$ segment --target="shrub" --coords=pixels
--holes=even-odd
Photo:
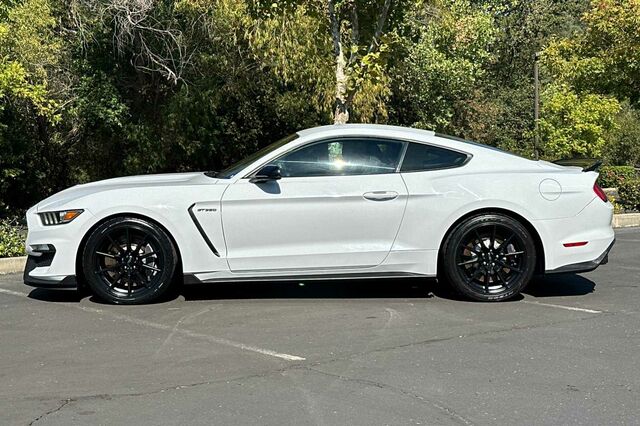
[[[640,178],[633,179],[629,179],[622,182],[618,188],[619,204],[626,210],[640,210]]]
[[[600,174],[598,180],[599,185],[604,188],[618,188],[624,181],[635,179],[638,175],[633,166],[604,166],[600,168]]]
[[[640,111],[631,107],[625,102],[622,110],[616,118],[616,127],[611,131],[607,137],[607,142],[603,150],[604,157],[608,164],[615,164],[619,165],[623,164],[640,165]]]
[[[614,196],[610,195],[607,196],[609,202],[611,203],[614,208],[614,212],[615,214],[624,213],[624,209],[622,205],[618,202]]]
[[[543,92],[542,117],[539,121],[539,126],[541,139],[544,143],[544,152],[546,156],[554,158],[601,157],[603,148],[606,144],[606,137],[615,126],[615,118],[620,108],[618,101],[612,97],[588,92],[579,93],[565,85],[551,85]]]
[[[15,222],[7,220],[0,220],[0,258],[5,257],[20,256],[25,255],[24,233],[22,228],[18,226]]]

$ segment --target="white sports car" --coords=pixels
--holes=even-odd
[[[26,244],[29,255],[23,281],[32,286],[66,289],[85,282],[99,298],[114,303],[130,304],[154,301],[178,283],[402,277],[439,277],[468,297],[482,301],[505,300],[519,293],[536,273],[591,271],[604,262],[615,238],[611,225],[613,208],[596,182],[597,172],[526,159],[486,146],[422,130],[378,125],[344,125],[312,128],[280,140],[223,171],[123,177],[75,186],[43,200],[27,212],[29,232]]]

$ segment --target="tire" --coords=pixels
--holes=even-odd
[[[138,218],[118,217],[100,224],[90,235],[84,247],[82,258],[82,266],[85,279],[95,296],[106,302],[116,304],[142,304],[157,301],[170,290],[176,268],[178,256],[172,241],[163,229],[151,222]]]
[[[520,222],[508,216],[500,214],[481,214],[467,219],[456,226],[447,238],[443,247],[443,264],[445,278],[457,292],[473,300],[489,302],[507,300],[519,294],[529,283],[535,271],[536,259],[535,245],[532,236]]]

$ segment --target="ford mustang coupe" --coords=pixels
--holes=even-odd
[[[163,296],[175,284],[183,283],[401,277],[438,277],[465,296],[480,301],[506,300],[521,292],[535,273],[577,272],[592,270],[605,261],[615,238],[611,225],[613,208],[596,182],[597,172],[522,158],[490,147],[422,130],[378,125],[334,125],[305,130],[278,141],[223,171],[123,177],[75,186],[45,199],[28,211],[27,265],[23,277],[28,285],[51,288],[73,288],[84,282],[97,297],[112,303],[131,304],[151,302]]]

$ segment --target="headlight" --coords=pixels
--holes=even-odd
[[[44,226],[48,226],[55,225],[64,224],[68,223],[72,221],[81,214],[85,210],[79,209],[75,210],[69,210],[52,212],[48,212],[38,213]]]

